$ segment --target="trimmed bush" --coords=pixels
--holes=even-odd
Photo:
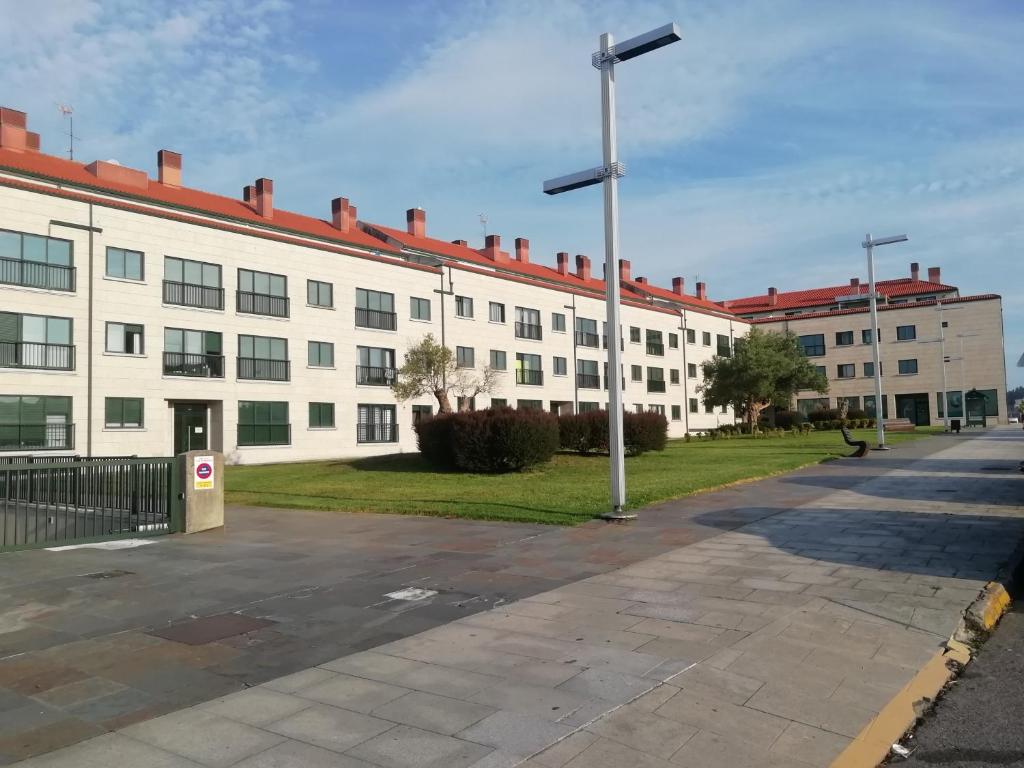
[[[580,414],[571,414],[558,417],[560,445],[562,449],[582,454],[608,451],[609,439],[608,413],[604,409]],[[634,456],[649,451],[657,451],[664,450],[667,440],[668,422],[663,415],[652,413],[639,413],[625,412],[623,421],[624,443],[626,455]]]
[[[807,417],[800,411],[777,411],[775,414],[775,424],[777,428],[788,429],[792,427],[801,425],[807,421]]]
[[[494,408],[485,410],[441,415],[421,421],[416,427],[419,450],[429,462],[440,468],[485,473],[518,471],[549,461],[557,450],[559,443],[559,426],[556,417],[543,411],[529,409]]]
[[[858,409],[850,409],[847,414],[847,418],[851,420],[860,420],[866,418],[866,412],[862,410]]]
[[[667,440],[668,423],[665,416],[657,413],[646,412],[644,413],[626,413],[623,424],[625,452],[629,455],[637,455],[650,451],[661,451],[665,449]]]

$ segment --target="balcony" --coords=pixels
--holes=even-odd
[[[41,369],[71,371],[75,369],[75,349],[73,345],[43,343],[19,341],[2,341],[0,345],[0,368],[18,368]]]
[[[398,441],[398,424],[375,423],[357,424],[357,443],[392,443]]]
[[[646,344],[646,350],[648,355],[660,356],[664,356],[664,344],[659,342],[654,342],[648,341]]]
[[[163,280],[163,303],[172,305],[219,310],[224,310],[224,288],[216,288],[195,284]]]
[[[239,357],[237,361],[237,379],[244,380],[290,381],[290,361],[284,360],[257,358]]]
[[[538,386],[543,385],[543,371],[536,369],[529,369],[521,368],[516,370],[516,384],[533,385]]]
[[[3,257],[0,261],[0,284],[30,287],[71,292],[75,291],[75,279],[76,271],[74,267],[41,263]]]
[[[648,379],[647,384],[647,391],[650,393],[664,393],[666,390],[666,384],[664,380],[656,380]]]
[[[515,336],[518,338],[524,338],[538,341],[542,339],[542,326],[538,324],[531,324],[529,323],[515,322]]]
[[[287,318],[289,314],[289,299],[285,297],[259,293],[248,292],[239,290],[236,294],[236,309],[237,313],[253,314]]]
[[[600,388],[600,378],[598,374],[577,373],[577,385],[579,388],[598,389]]]
[[[397,313],[356,307],[355,310],[355,323],[356,327],[393,331],[397,329]]]
[[[171,352],[163,352],[163,375],[202,378],[224,378],[224,355]]]
[[[0,424],[0,451],[23,450],[65,450],[74,448],[74,424],[64,423],[51,423],[47,424]]]
[[[356,383],[360,385],[383,386],[391,386],[395,379],[396,375],[396,369],[392,367],[368,366],[356,365]]]
[[[580,346],[596,348],[599,347],[600,341],[600,337],[596,333],[581,331],[576,331],[576,344]]]

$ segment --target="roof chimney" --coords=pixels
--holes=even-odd
[[[854,277],[850,279],[850,286],[856,288],[860,286],[860,281],[858,277]]]
[[[266,178],[260,178],[256,180],[256,210],[259,215],[265,218],[273,218],[273,181]]]
[[[636,282],[645,286],[649,284],[648,278],[644,276],[641,276],[637,277],[635,282]]]
[[[557,272],[562,275],[567,275],[569,271],[569,254],[566,252],[558,252],[556,255]]]
[[[0,110],[0,148],[8,149],[20,152],[29,151],[38,151],[39,143],[39,135],[27,131],[27,113],[4,107]]]
[[[913,262],[910,266],[910,276],[913,281],[918,281],[920,278],[920,270],[918,262]]]
[[[682,277],[673,277],[672,282],[672,292],[680,296],[684,295],[685,279]]]
[[[929,267],[928,272],[928,282],[931,283],[937,284],[941,283],[941,272],[940,267]]]
[[[350,227],[354,227],[358,224],[357,208],[355,205],[349,204],[349,213]]]
[[[591,260],[586,255],[576,255],[576,274],[579,279],[585,281],[589,281],[591,278]]]
[[[696,282],[696,297],[699,299],[706,300],[706,282]]]
[[[768,304],[771,306],[776,306],[778,302],[778,291],[776,287],[770,287],[768,290]],[[698,292],[703,288],[703,283],[698,283]],[[702,295],[701,298],[705,298]]]
[[[485,247],[478,252],[485,257],[497,263],[508,262],[508,253],[500,250],[500,235],[494,234],[492,235],[487,235],[485,241]]]
[[[458,245],[464,247],[468,247],[468,241],[462,239],[452,240],[452,244]]]
[[[86,170],[101,180],[109,182],[138,188],[143,190],[148,189],[149,177],[145,172],[120,165],[115,161],[105,161],[97,160],[87,166]]]
[[[255,206],[256,192],[255,185],[248,185],[243,188],[243,201],[251,206]]]
[[[332,226],[342,232],[348,232],[351,227],[352,220],[350,204],[347,198],[341,197],[333,199],[331,203],[332,215]]]
[[[426,214],[424,210],[420,208],[412,208],[407,210],[406,214],[407,220],[407,232],[417,238],[424,238],[426,226]]]
[[[519,237],[514,240],[515,248],[515,260],[522,263],[529,263],[529,240],[525,238]]]
[[[180,153],[175,152],[165,149],[161,149],[158,153],[158,179],[161,184],[177,187],[181,187],[182,177],[182,157]]]
[[[630,261],[623,259],[619,259],[618,268],[619,277],[620,281],[631,281],[631,266]]]

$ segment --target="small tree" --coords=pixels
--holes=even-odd
[[[789,332],[783,333],[766,332],[754,327],[747,336],[736,341],[733,355],[729,357],[719,356],[702,364],[704,382],[696,390],[702,394],[705,403],[715,406],[730,406],[745,416],[753,433],[763,410],[773,404],[788,407],[798,390],[811,390],[823,393],[829,391],[826,377],[819,373],[804,354],[795,335]]]
[[[391,386],[396,397],[402,401],[429,394],[436,398],[440,413],[452,413],[450,394],[453,390],[459,395],[467,398],[492,391],[497,385],[497,372],[487,365],[482,371],[458,367],[455,352],[436,341],[432,334],[428,334],[405,353],[404,362]]]

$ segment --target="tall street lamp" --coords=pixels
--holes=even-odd
[[[635,519],[636,515],[624,512],[625,488],[621,365],[620,287],[618,277],[618,200],[617,181],[625,172],[624,164],[618,163],[615,110],[615,88],[614,65],[675,42],[681,39],[677,24],[671,23],[615,45],[611,33],[600,35],[600,50],[592,55],[591,64],[601,71],[603,165],[543,182],[543,193],[554,195],[601,183],[604,187],[605,271],[608,337],[608,365],[612,374],[609,383],[609,445],[611,472],[611,510],[602,517],[609,520],[620,521]]]
[[[866,234],[861,246],[866,249],[868,269],[870,310],[875,391],[875,417],[876,421],[878,450],[888,450],[885,441],[883,418],[884,410],[881,376],[878,321],[877,308],[877,296],[874,273],[873,247],[907,241],[908,237],[904,234],[884,238],[872,239],[871,234]]]

